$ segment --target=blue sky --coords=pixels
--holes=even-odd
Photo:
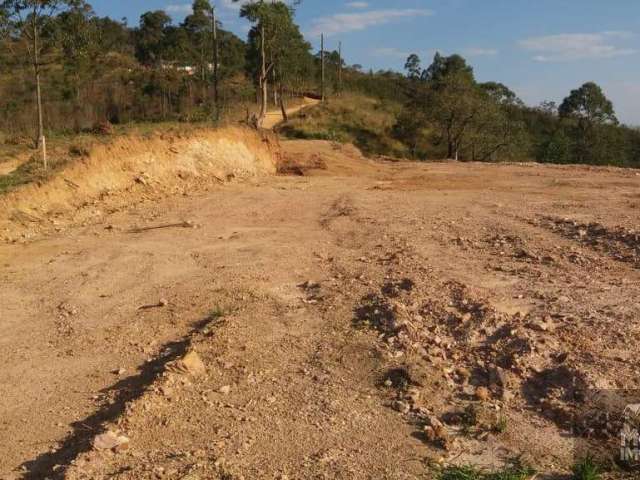
[[[402,69],[408,53],[416,52],[427,65],[436,50],[446,54],[461,53],[473,66],[480,81],[495,80],[507,84],[529,104],[537,104],[544,99],[559,101],[573,89],[587,81],[597,81],[614,102],[619,118],[626,123],[640,125],[640,0],[323,0],[304,0],[297,12],[297,19],[308,39],[318,46],[320,31],[327,32],[327,48],[337,48],[337,42],[342,41],[346,61],[351,64],[359,63],[366,68],[385,68]],[[189,10],[189,0],[92,0],[92,4],[98,14],[116,18],[127,17],[130,24],[136,24],[141,12],[154,9],[165,9],[179,22]],[[215,0],[225,27],[244,37],[247,30],[247,23],[237,17],[237,7],[229,0]]]

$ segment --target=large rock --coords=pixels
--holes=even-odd
[[[204,363],[198,354],[194,351],[190,351],[183,357],[174,363],[171,370],[181,373],[189,374],[195,376],[200,376],[206,374],[206,367]]]
[[[104,433],[96,436],[93,441],[93,445],[94,449],[99,450],[113,450],[117,451],[127,449],[130,441],[129,438],[125,436],[112,431],[108,431]]]

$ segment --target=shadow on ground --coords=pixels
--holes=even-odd
[[[108,394],[115,393],[114,402],[105,405],[97,411],[89,416],[72,424],[72,432],[67,436],[58,449],[42,454],[36,458],[22,464],[23,476],[24,480],[41,480],[45,478],[53,480],[62,480],[70,463],[81,454],[91,449],[92,440],[95,436],[104,432],[104,424],[114,421],[123,414],[128,403],[141,397],[147,389],[165,370],[166,365],[184,355],[191,344],[191,337],[215,321],[218,317],[210,316],[200,321],[196,322],[189,333],[179,341],[175,341],[164,344],[160,350],[161,354],[158,358],[143,365],[138,375],[126,378],[103,390],[99,393]]]

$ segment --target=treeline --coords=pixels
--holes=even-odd
[[[143,13],[136,27],[129,27],[126,21],[96,16],[91,6],[82,0],[59,0],[43,2],[39,0],[0,0],[0,131],[9,136],[33,135],[34,127],[39,130],[33,137],[39,138],[44,131],[86,130],[101,124],[172,120],[187,121],[214,120],[224,116],[226,110],[242,110],[242,103],[271,102],[284,107],[285,98],[306,91],[319,91],[320,55],[314,53],[294,22],[294,10],[282,2],[258,1],[243,5],[239,14],[253,25],[246,41],[223,29],[209,0],[194,0],[191,14],[177,25],[165,11],[159,10]],[[326,54],[328,88],[336,88],[339,67],[344,65],[335,51]],[[35,110],[42,116],[34,121]]]
[[[422,68],[420,58],[414,54],[408,58],[405,66],[406,76],[401,80],[394,78],[395,85],[401,85],[404,107],[393,130],[393,135],[407,146],[412,155],[418,158],[446,158],[481,161],[532,160],[548,163],[578,163],[640,167],[640,131],[619,124],[612,104],[597,84],[589,82],[572,91],[559,106],[551,102],[545,102],[538,107],[528,107],[505,85],[495,82],[477,83],[473,70],[460,55],[445,57],[437,53],[430,66]]]

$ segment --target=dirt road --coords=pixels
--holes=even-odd
[[[263,128],[271,130],[279,124],[285,120],[282,114],[281,110],[272,110],[267,113],[262,125]],[[303,97],[301,104],[286,109],[287,115],[292,116],[304,109],[314,105],[318,105],[319,101],[308,97]]]
[[[572,462],[574,441],[567,435],[570,388],[640,389],[640,368],[635,357],[640,333],[640,267],[639,247],[640,177],[634,170],[450,163],[427,164],[379,162],[362,158],[354,149],[323,142],[286,142],[289,161],[305,176],[281,176],[217,187],[207,192],[175,197],[106,214],[99,223],[77,228],[32,243],[0,246],[0,349],[4,360],[0,375],[0,478],[88,478],[403,479],[432,478],[431,465],[449,461],[494,466],[520,455],[544,473],[565,472]],[[116,453],[92,450],[90,442],[107,427],[130,438],[129,449]],[[193,349],[203,361],[207,372],[198,376],[165,372],[165,366]],[[170,228],[129,233],[143,219],[154,225],[191,221],[197,228]]]

